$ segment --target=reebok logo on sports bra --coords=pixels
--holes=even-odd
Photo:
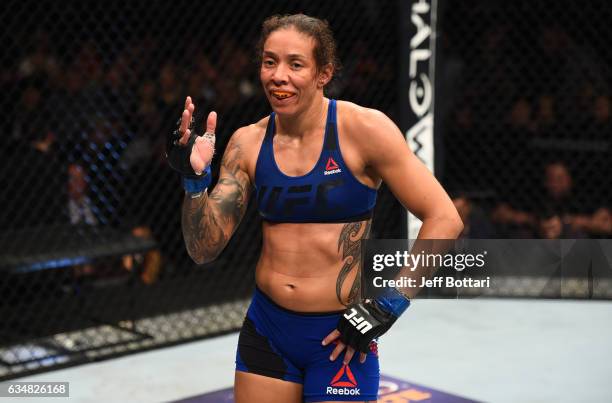
[[[273,139],[275,132],[275,114],[271,113],[264,139],[258,156],[255,177],[255,189],[259,212],[264,220],[275,222],[348,222],[365,220],[371,217],[376,201],[377,190],[360,183],[345,165],[338,142],[336,115],[336,100],[329,100],[323,148],[315,167],[308,173],[302,176],[288,176],[281,172],[276,163],[273,150]]]
[[[338,167],[338,166],[336,162],[334,161],[332,157],[329,157],[328,161],[325,168],[324,175],[329,175],[339,173],[343,171]]]

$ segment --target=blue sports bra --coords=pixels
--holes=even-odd
[[[328,109],[323,148],[318,161],[310,172],[302,176],[288,176],[281,172],[276,163],[273,150],[273,139],[275,132],[275,113],[271,113],[266,132],[257,160],[255,178],[255,192],[259,212],[264,220],[275,222],[296,223],[323,223],[360,221],[371,217],[376,201],[377,191],[359,182],[352,174],[344,162],[339,148],[336,118],[336,100],[330,100]]]

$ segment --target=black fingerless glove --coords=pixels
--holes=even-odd
[[[410,300],[404,296],[396,289],[392,289],[385,295],[373,300],[368,300],[348,307],[348,308],[340,319],[337,328],[341,334],[340,339],[346,344],[363,353],[368,353],[370,342],[388,331],[402,313],[407,309],[410,304]]]
[[[179,142],[182,136],[180,130],[181,119],[178,120],[176,129],[167,137],[166,146],[166,155],[169,164],[172,168],[180,173],[185,177],[199,177],[192,168],[190,161],[190,157],[193,146],[198,136],[193,132],[194,120],[192,117],[189,127],[191,131],[187,144],[181,145]]]
[[[166,155],[170,167],[182,174],[183,178],[183,185],[186,192],[195,196],[199,195],[209,187],[211,183],[211,171],[210,166],[207,166],[201,175],[196,174],[191,165],[190,160],[190,156],[195,142],[198,136],[193,130],[194,124],[194,120],[192,116],[189,126],[190,134],[188,141],[185,145],[181,145],[179,141],[182,136],[180,130],[181,119],[178,120],[176,129],[167,137],[166,146]]]

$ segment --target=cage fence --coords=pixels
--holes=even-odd
[[[327,95],[378,109],[397,121],[403,112],[398,108],[400,64],[399,16],[403,1],[218,1],[154,3],[139,0],[98,2],[8,1],[2,11],[0,97],[1,108],[0,211],[0,314],[0,379],[9,379],[51,369],[225,333],[239,328],[254,281],[254,269],[261,242],[260,219],[252,202],[235,236],[217,261],[197,267],[185,252],[180,227],[180,212],[183,194],[179,176],[167,166],[164,156],[165,136],[172,131],[188,94],[195,100],[198,125],[210,110],[218,111],[217,154],[221,156],[233,131],[271,112],[258,82],[255,48],[262,20],[273,14],[302,12],[328,20],[335,34],[343,67],[327,90]],[[568,1],[515,2],[446,0],[437,3],[436,136],[440,139],[438,177],[449,191],[468,226],[464,236],[488,238],[549,236],[550,219],[558,217],[562,227],[558,237],[609,237],[611,230],[610,64],[611,8],[604,0],[578,4]],[[405,236],[403,208],[383,185],[374,216],[373,237],[398,238]],[[530,296],[534,284],[520,279],[507,287],[507,296]],[[213,160],[213,177],[218,174],[220,158]],[[580,287],[573,297],[584,298]]]

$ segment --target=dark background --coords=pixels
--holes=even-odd
[[[28,342],[46,340],[56,334],[106,324],[125,330],[127,322],[245,298],[253,289],[253,268],[259,253],[260,223],[252,204],[237,233],[218,261],[197,268],[185,253],[180,228],[180,210],[183,194],[179,178],[167,165],[163,156],[164,137],[173,130],[187,94],[195,99],[198,123],[212,108],[219,113],[217,143],[220,156],[233,130],[271,112],[260,88],[254,50],[263,18],[273,14],[302,12],[329,20],[336,37],[343,68],[329,87],[327,95],[381,110],[398,123],[404,111],[399,110],[400,54],[399,1],[234,1],[118,2],[7,1],[0,12],[0,106],[0,237],[1,347],[6,349],[1,376],[13,377],[24,370],[10,363],[20,361],[10,348]],[[466,224],[465,238],[609,237],[612,230],[610,207],[610,125],[611,7],[605,2],[440,0],[437,37],[436,96],[437,176],[452,196]],[[405,228],[401,207],[383,185],[375,213],[373,235],[378,238],[401,238]],[[204,336],[182,335],[179,342]],[[220,332],[210,325],[206,335]],[[212,165],[216,176],[219,158]],[[103,345],[106,336],[96,336]]]

